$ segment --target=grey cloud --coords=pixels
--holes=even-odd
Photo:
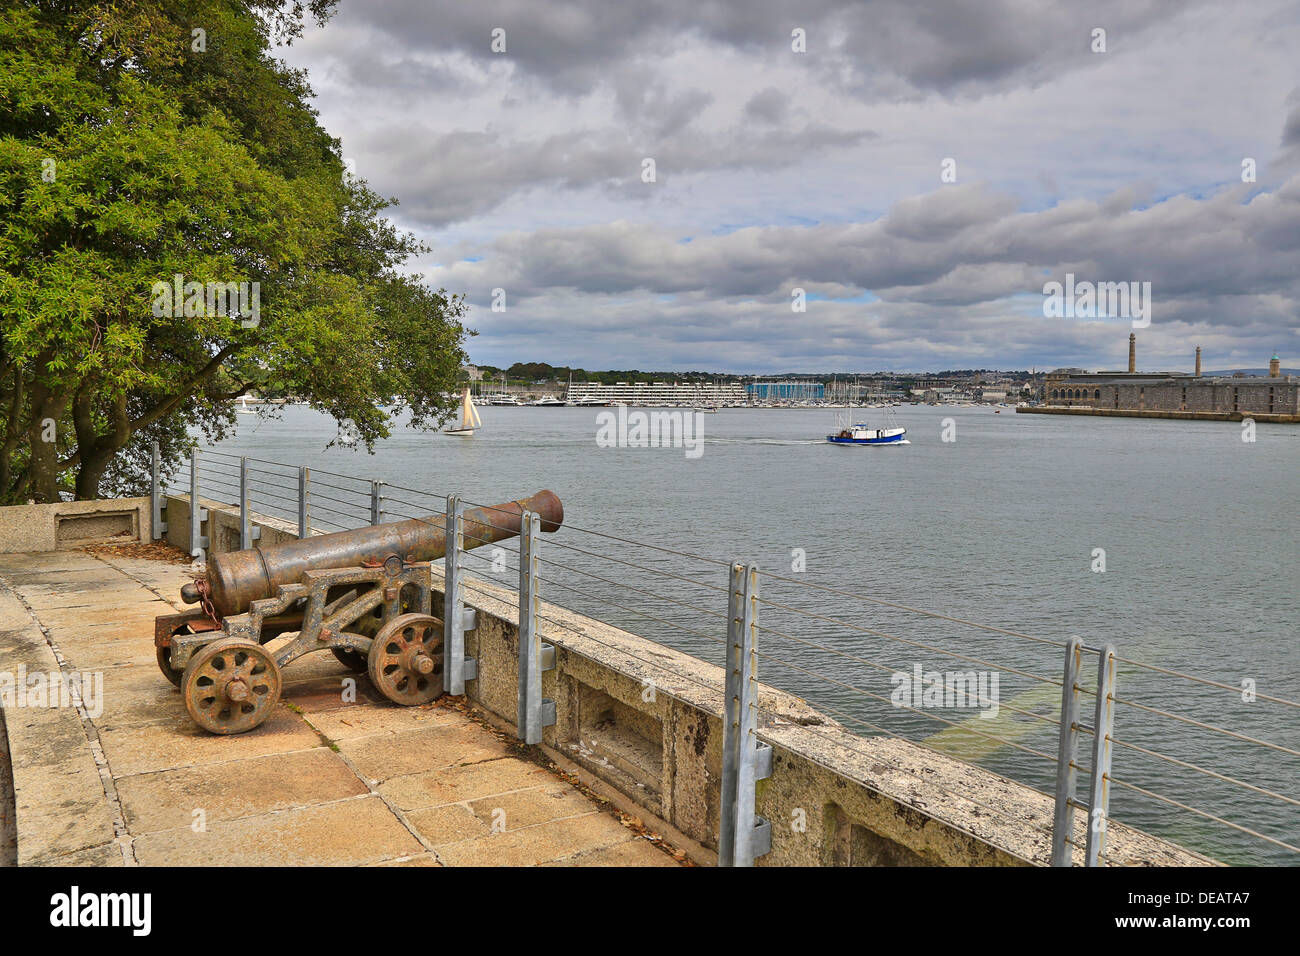
[[[789,99],[788,95],[773,87],[768,87],[753,95],[746,104],[744,110],[746,116],[757,121],[772,124],[783,122],[789,107]]]
[[[700,89],[690,89],[676,95],[667,90],[662,78],[647,67],[632,67],[614,73],[611,80],[623,116],[636,117],[636,126],[655,137],[671,136],[693,121],[715,99],[712,94]]]
[[[601,186],[621,189],[623,197],[649,199],[654,193],[640,178],[646,150],[637,148],[617,129],[575,130],[531,141],[514,142],[501,133],[469,131],[434,133],[411,126],[390,128],[374,137],[368,169],[381,168],[377,179],[382,188],[395,181],[403,184],[402,216],[424,226],[440,226],[490,211],[516,192],[539,188],[577,189]],[[655,161],[659,183],[678,175],[729,169],[772,169],[794,165],[821,150],[854,145],[872,137],[872,132],[838,130],[817,122],[797,129],[688,131],[664,139],[648,152]]]
[[[485,261],[448,268],[444,281],[484,297],[484,277],[491,275],[491,286],[508,285],[524,298],[560,288],[591,294],[697,294],[707,297],[753,297],[787,301],[791,287],[817,281],[874,293],[885,301],[953,306],[993,302],[1016,295],[1041,295],[1043,283],[1072,271],[1080,281],[1151,281],[1159,319],[1187,316],[1212,324],[1243,324],[1250,316],[1221,304],[1236,297],[1279,296],[1291,314],[1300,314],[1300,280],[1293,251],[1300,243],[1300,175],[1274,191],[1243,204],[1241,190],[1229,189],[1204,200],[1178,196],[1151,207],[1117,214],[1112,202],[1077,201],[1039,212],[1018,212],[1012,200],[975,187],[942,189],[930,195],[900,202],[879,222],[811,227],[756,227],[681,244],[666,232],[625,222],[506,236],[487,247]],[[1207,297],[1218,299],[1220,307],[1209,311],[1200,304]]]
[[[863,89],[887,76],[918,90],[967,92],[980,85],[996,88],[1022,75],[1032,81],[1097,63],[1089,47],[1092,28],[1106,28],[1111,49],[1137,46],[1146,30],[1170,28],[1193,4],[1171,0],[1094,0],[1085,6],[1065,0],[986,0],[975,5],[964,0],[878,0],[868,3],[834,0],[804,0],[798,4],[767,0],[700,3],[696,0],[667,0],[657,3],[612,3],[607,0],[574,0],[558,5],[505,0],[471,3],[394,0],[383,3],[343,5],[347,23],[367,23],[384,32],[393,45],[462,53],[484,60],[507,57],[522,70],[569,94],[580,94],[601,80],[607,69],[634,60],[667,57],[689,37],[740,50],[785,56],[790,54],[790,31],[797,26],[807,31],[810,61],[819,69],[846,76]],[[500,56],[489,49],[493,29],[505,29],[508,49]]]
[[[1300,146],[1300,87],[1291,93],[1288,97],[1289,112],[1284,124],[1281,141],[1283,148]]]

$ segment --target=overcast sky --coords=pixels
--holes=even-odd
[[[869,371],[959,368],[1125,367],[1130,319],[1044,318],[1043,284],[1054,280],[1151,282],[1151,326],[1138,330],[1140,369],[1190,369],[1199,344],[1208,368],[1262,366],[1276,349],[1286,365],[1300,365],[1300,9],[1295,2],[1212,3],[1152,0],[876,0],[869,2],[710,0],[542,2],[538,0],[341,0],[338,16],[284,51],[289,63],[309,69],[323,121],[363,179],[400,201],[393,218],[433,247],[417,265],[432,284],[468,295],[473,361],[497,365],[534,361],[594,368]],[[806,312],[791,309],[796,287],[806,290]],[[505,311],[492,311],[493,289],[504,289]],[[646,158],[654,159],[655,182],[642,181]],[[1245,160],[1253,160],[1255,182],[1242,182]],[[504,30],[505,52],[492,50],[496,29]]]

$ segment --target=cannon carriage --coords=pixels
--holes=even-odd
[[[437,515],[318,536],[277,546],[213,555],[199,579],[182,589],[183,600],[198,607],[155,619],[155,642],[160,670],[181,691],[187,713],[204,729],[217,734],[241,733],[259,726],[272,712],[281,694],[283,668],[305,654],[327,650],[354,671],[367,673],[376,689],[395,703],[411,706],[430,702],[443,694],[443,621],[434,616],[430,565],[447,553],[444,517]],[[463,512],[463,548],[479,547],[520,534],[525,513],[538,514],[542,531],[555,531],[563,521],[563,507],[554,493],[544,491],[525,499]]]

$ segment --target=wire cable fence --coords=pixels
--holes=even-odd
[[[1258,686],[1263,675],[1209,674],[1192,674],[1159,662],[1133,659],[1066,629],[1054,634],[1036,634],[862,593],[833,580],[796,570],[786,573],[758,572],[751,623],[752,655],[762,682],[810,703],[859,738],[890,738],[974,765],[1055,796],[1058,817],[1071,823],[1056,851],[1073,844],[1074,811],[1128,825],[1228,863],[1300,865],[1300,701]],[[566,522],[539,544],[543,604],[538,623],[545,632],[577,632],[558,608],[603,622],[725,669],[736,623],[733,562]],[[234,502],[244,510],[297,524],[299,536],[417,518],[444,526],[448,499],[445,493],[205,449],[191,462],[191,486],[202,498]],[[462,580],[468,595],[495,598],[520,591],[521,538],[490,542],[465,529]],[[634,646],[608,645],[628,658],[669,673],[681,686],[726,695],[722,677],[704,679],[698,670],[639,655]],[[768,706],[759,706],[755,740],[782,715]],[[979,807],[977,792],[948,787],[947,796]],[[1113,678],[1098,700],[1098,683],[1110,665]],[[1092,787],[1087,799],[1074,791],[1076,780]],[[1104,837],[1097,837],[1097,858],[1107,860]],[[463,499],[465,505],[491,512],[494,506]],[[824,728],[809,724],[805,732],[829,736]],[[983,806],[984,812],[1006,818],[1006,811]],[[583,629],[582,638],[601,644],[601,638]],[[1088,722],[1093,710],[1105,720]]]

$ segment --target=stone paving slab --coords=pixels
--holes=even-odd
[[[209,822],[205,831],[196,832],[190,827],[145,834],[135,839],[135,853],[141,865],[224,866],[295,865],[352,865],[368,863],[421,852],[421,844],[377,797],[370,797],[309,806],[278,813],[261,814],[232,821]]]
[[[539,864],[546,867],[568,866],[601,867],[611,866],[622,867],[663,867],[661,860],[664,852],[644,840],[635,839],[630,841]]]
[[[31,672],[85,671],[103,677],[102,708],[10,708],[6,713],[15,777],[20,863],[35,865],[607,865],[678,865],[566,780],[516,752],[500,735],[453,707],[404,708],[394,705],[327,653],[313,654],[285,668],[282,700],[267,723],[247,734],[219,738],[199,730],[185,713],[180,692],[157,671],[152,640],[154,616],[182,609],[178,590],[188,579],[187,566],[135,558],[70,551],[27,555],[0,555],[0,671],[23,665]]]
[[[126,864],[120,844],[113,842],[81,850],[28,860],[23,865],[79,867],[124,867]]]
[[[321,738],[282,702],[264,723],[253,732],[226,736],[209,734],[187,719],[175,725],[154,724],[104,731],[101,735],[102,747],[115,774],[124,776],[152,771],[207,764],[226,763],[234,760],[300,751],[321,745]]]
[[[238,760],[226,765],[182,768],[139,774],[118,779],[117,786],[126,821],[134,834],[192,826],[198,809],[206,822],[229,820],[364,795],[370,790],[326,747],[311,750]]]
[[[377,789],[396,806],[403,810],[415,810],[467,802],[482,794],[505,794],[541,786],[555,779],[548,771],[534,764],[516,760],[500,759],[398,776],[382,782]]]
[[[520,829],[447,844],[436,847],[439,858],[449,866],[486,866],[495,865],[528,866],[573,858],[586,851],[608,848],[634,840],[636,835],[609,815],[595,811],[584,815],[558,820]]]
[[[337,742],[339,748],[352,762],[360,773],[376,784],[395,776],[433,769],[437,770],[505,757],[508,751],[503,743],[474,723],[465,722],[412,731],[399,735],[376,735]]]
[[[387,706],[369,707],[343,706],[334,710],[312,712],[309,722],[324,736],[336,742],[377,735],[402,733],[460,722],[459,715],[452,711],[440,708],[404,708]]]

